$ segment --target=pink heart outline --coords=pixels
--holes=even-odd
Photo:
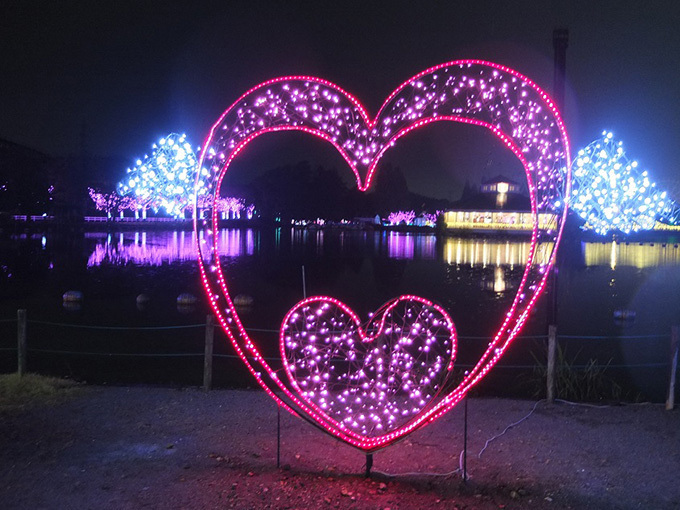
[[[211,305],[222,327],[238,354],[261,386],[277,403],[293,413],[312,420],[330,434],[366,452],[382,448],[450,410],[495,364],[517,335],[545,285],[561,236],[567,211],[564,199],[569,193],[571,180],[568,137],[558,110],[544,91],[528,78],[505,66],[477,60],[447,62],[426,70],[405,82],[390,95],[373,121],[354,97],[332,83],[316,78],[303,76],[278,78],[258,85],[241,96],[215,123],[205,143],[200,159],[198,180],[207,179],[213,201],[218,195],[222,180],[231,162],[245,146],[262,134],[288,130],[304,131],[328,141],[339,151],[354,173],[360,190],[369,189],[380,157],[400,138],[415,129],[437,121],[455,121],[484,127],[492,131],[521,160],[526,172],[534,224],[525,271],[509,311],[481,358],[454,390],[407,426],[378,438],[356,438],[348,435],[305,403],[265,360],[243,326],[231,300],[220,262],[216,236],[218,212],[207,203],[212,221],[195,219],[201,277]],[[538,249],[549,251],[548,263],[533,268]],[[547,227],[538,224],[538,213],[554,213],[555,220]]]
[[[345,304],[335,299],[324,296],[310,297],[299,302],[287,313],[282,322],[279,345],[285,371],[293,387],[305,402],[328,422],[358,439],[376,438],[408,424],[412,420],[403,417],[416,413],[435,402],[452,373],[457,341],[455,325],[446,311],[441,307],[419,296],[405,295],[389,301],[377,310],[364,327],[355,312]],[[342,422],[360,424],[346,416],[331,416],[332,409],[340,400],[345,409],[358,407],[359,421],[364,420],[384,433],[371,435],[351,430]],[[407,305],[407,315],[416,311],[417,326],[408,331],[401,330],[394,316],[398,305]],[[386,394],[393,396],[405,387],[408,391],[410,411],[398,407],[396,399],[385,399]],[[354,340],[358,340],[357,350],[365,351],[360,359],[336,358],[348,346],[350,354],[355,352]],[[360,373],[365,376],[364,391],[359,391],[357,383],[347,384]],[[375,353],[378,369],[365,363]],[[330,375],[338,365],[343,366],[343,373]],[[361,405],[353,405],[350,397],[361,399]],[[335,390],[338,383],[346,390],[338,394]],[[443,330],[448,331],[444,340],[439,333]],[[308,375],[307,379],[298,375],[300,370]],[[377,412],[366,411],[375,407],[379,408]],[[382,340],[381,345],[374,345],[377,340]],[[408,308],[413,303],[421,306]],[[382,424],[387,415],[388,423]],[[303,390],[302,385],[311,387]]]

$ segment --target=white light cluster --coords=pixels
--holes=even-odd
[[[363,329],[352,313],[331,298],[319,298],[295,309],[283,326],[281,348],[287,371],[302,397],[339,424],[341,428],[369,437],[383,435],[405,425],[436,397],[451,372],[452,358],[455,351],[455,337],[452,323],[435,308],[417,300],[403,299],[389,303],[376,313]]]
[[[143,209],[150,208],[156,211],[162,208],[169,214],[178,217],[183,217],[186,210],[194,208],[194,196],[205,197],[207,192],[207,170],[202,170],[202,178],[197,178],[197,158],[186,136],[173,133],[160,139],[158,143],[152,145],[152,154],[136,161],[134,168],[128,168],[126,177],[117,185],[117,190],[120,195],[133,197],[138,206]]]
[[[652,181],[647,171],[641,169],[636,161],[632,161],[626,156],[622,142],[615,139],[612,133],[604,131],[600,139],[593,142],[579,152],[573,163],[572,170],[574,181],[570,203],[571,208],[585,221],[585,227],[603,235],[611,231],[627,233],[653,229],[658,220],[668,216],[675,206],[674,202],[668,197],[666,192],[658,189],[656,183]]]

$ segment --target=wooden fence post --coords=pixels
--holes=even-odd
[[[680,346],[679,337],[679,326],[672,326],[671,335],[671,348],[670,371],[668,394],[666,404],[666,410],[674,410],[675,390],[675,386],[676,376]]]
[[[554,403],[555,397],[555,372],[556,350],[557,343],[556,338],[557,337],[556,330],[556,325],[549,325],[548,330],[548,345],[547,368],[547,376],[546,380],[547,390],[547,400],[550,404]]]
[[[17,318],[18,322],[17,327],[17,345],[18,369],[17,371],[20,378],[26,373],[27,337],[27,312],[24,308],[17,310]]]
[[[214,330],[214,318],[212,314],[208,314],[206,318],[205,343],[204,363],[203,386],[204,391],[210,391],[212,386],[212,368],[213,352]]]

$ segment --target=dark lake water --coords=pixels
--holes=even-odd
[[[200,383],[202,357],[169,355],[201,352],[207,309],[199,280],[193,232],[149,230],[57,236],[49,233],[29,233],[2,237],[0,252],[0,347],[11,348],[16,342],[16,310],[26,308],[29,320],[30,369],[53,372],[95,382]],[[241,312],[245,326],[259,330],[254,334],[266,352],[276,353],[278,327],[283,316],[304,295],[330,294],[346,302],[363,317],[389,299],[405,293],[416,294],[438,302],[451,314],[461,338],[457,363],[461,366],[475,362],[515,296],[514,292],[522,276],[529,247],[528,238],[440,237],[430,234],[341,230],[223,229],[220,235],[222,262],[232,295],[251,295],[254,304]],[[558,286],[558,331],[565,358],[580,366],[592,360],[611,366],[606,371],[632,391],[657,400],[665,398],[670,327],[680,322],[680,247],[673,242],[589,242],[568,238],[562,247]],[[544,356],[541,339],[518,338],[485,386],[508,386],[493,380],[531,378],[531,367]],[[522,333],[527,337],[546,335],[547,300],[544,294]],[[242,372],[235,361],[225,357],[216,371],[218,384],[242,383]],[[64,308],[61,295],[70,290],[82,291],[84,297],[81,306]],[[177,297],[184,292],[198,297],[196,306],[177,309]],[[15,353],[1,350],[3,371],[13,370]],[[220,333],[215,352],[227,356],[233,354]],[[613,318],[616,310],[633,310],[634,320],[618,321]],[[142,293],[150,298],[146,306],[138,306],[137,297]],[[138,354],[167,354],[162,360]],[[171,329],[148,330],[144,327],[162,327]],[[130,356],[106,356],[111,352]]]

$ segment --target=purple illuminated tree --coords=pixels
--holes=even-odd
[[[399,225],[403,224],[408,225],[412,224],[416,216],[415,211],[397,211],[389,214],[388,219],[390,225]]]
[[[130,197],[122,197],[115,191],[109,193],[105,193],[90,187],[88,187],[89,195],[93,201],[96,209],[105,212],[108,218],[112,218],[114,213],[118,211],[121,211],[128,207],[131,202]]]

